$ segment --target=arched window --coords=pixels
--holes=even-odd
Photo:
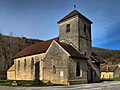
[[[31,69],[33,69],[34,63],[34,58],[32,58],[31,61]]]
[[[80,76],[80,64],[81,63],[77,62],[76,69],[76,76]]]
[[[26,62],[26,58],[24,61],[24,69],[26,72],[26,67],[27,63]]]
[[[20,61],[18,61],[18,73],[20,70]]]
[[[57,67],[53,66],[53,71],[54,75],[56,72],[56,68]]]
[[[86,23],[85,25],[84,23],[84,33],[87,33]]]
[[[67,24],[66,27],[66,32],[70,32],[70,24]]]

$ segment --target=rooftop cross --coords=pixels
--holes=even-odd
[[[74,5],[74,9],[76,9],[76,5]]]

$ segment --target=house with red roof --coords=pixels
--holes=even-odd
[[[92,82],[99,82],[100,80],[100,63],[104,63],[104,60],[100,59],[99,59],[97,55],[91,51],[92,47],[91,32],[91,27],[92,21],[91,21],[83,15],[76,10],[74,10],[64,17],[64,18],[57,22],[59,25],[59,37],[55,38],[35,44],[32,45],[25,48],[19,52],[13,57],[14,61],[14,65],[12,66],[12,70],[8,70],[8,74],[7,77],[11,81],[14,77],[14,80],[41,80],[44,82],[50,82],[56,84],[66,84],[64,85],[76,84]]]
[[[101,78],[109,79],[114,78],[120,78],[120,67],[117,65],[104,65],[103,67],[102,65],[100,69],[101,73]]]

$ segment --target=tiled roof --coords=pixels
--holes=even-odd
[[[42,53],[45,53],[52,42],[54,40],[58,41],[59,38],[57,38],[59,37],[55,38],[45,41],[41,42],[37,44],[34,44],[25,48],[16,54],[13,58],[13,59],[26,56],[31,55]]]
[[[64,17],[64,18],[57,22],[58,23],[62,22],[63,21],[76,15],[78,15],[86,20],[92,24],[92,21],[91,21],[83,15],[76,10],[73,10],[73,11]]]
[[[86,56],[85,56],[82,54],[81,54],[72,46],[71,45],[60,42],[58,42],[61,47],[65,50],[73,57],[78,57],[82,58],[87,59]]]
[[[101,72],[114,72],[118,66],[116,65],[105,65],[100,67]]]

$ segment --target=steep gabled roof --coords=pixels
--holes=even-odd
[[[106,66],[101,66],[100,69],[101,72],[114,72],[118,66],[116,65],[104,65]]]
[[[83,15],[76,10],[73,10],[72,12],[67,15],[59,21],[56,23],[59,23],[63,21],[72,17],[76,15],[78,15],[78,16],[83,18],[92,24],[94,22],[91,21]]]
[[[81,54],[72,46],[71,45],[60,42],[57,43],[66,51],[73,57],[75,57],[87,59],[86,56],[85,56],[82,54]]]
[[[13,58],[13,59],[26,56],[37,54],[41,53],[45,53],[52,42],[53,40],[58,41],[59,38],[57,38],[59,37],[55,38],[45,41],[41,42],[37,44],[34,44],[25,48],[16,54]]]

